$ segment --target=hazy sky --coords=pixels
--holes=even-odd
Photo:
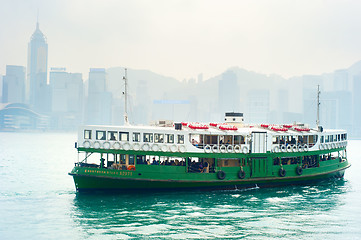
[[[47,36],[49,47],[49,67],[65,67],[72,72],[82,72],[87,79],[90,67],[104,67],[125,66],[138,69],[146,69],[181,80],[185,78],[195,77],[202,72],[205,79],[220,73],[229,67],[236,66],[249,70],[267,74],[275,73],[287,77],[305,74],[318,74],[348,67],[361,59],[361,0],[324,1],[316,0],[217,0],[186,0],[176,1],[168,0],[130,1],[110,0],[0,0],[0,74],[5,74],[6,65],[27,65],[27,46],[36,25],[37,8],[39,11],[40,30]]]

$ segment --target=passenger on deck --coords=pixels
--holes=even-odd
[[[208,162],[204,162],[203,164],[204,168],[203,167],[203,172],[208,173],[209,173],[209,166]]]
[[[194,139],[192,139],[192,145],[197,146],[198,146],[199,143]]]
[[[100,159],[101,165],[100,163],[100,168],[104,168],[104,165],[105,159],[103,158]]]
[[[200,162],[198,165],[198,172],[202,173],[204,169],[203,164]]]
[[[114,140],[112,141],[116,140],[116,139],[114,134],[111,134],[110,140]]]

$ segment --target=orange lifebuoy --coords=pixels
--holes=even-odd
[[[126,169],[131,170],[135,171],[135,166],[133,165],[129,165],[131,166],[127,166],[129,167]]]

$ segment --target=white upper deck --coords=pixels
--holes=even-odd
[[[171,127],[149,126],[103,126],[91,125],[80,127],[78,139],[79,147],[90,148],[116,149],[131,150],[185,152],[232,152],[255,153],[264,153],[270,151],[288,151],[298,151],[299,149],[312,150],[318,150],[336,148],[346,146],[347,133],[343,130],[330,130],[318,131],[315,129],[310,129],[302,125],[244,125],[237,127],[227,124],[219,124],[181,123]]]

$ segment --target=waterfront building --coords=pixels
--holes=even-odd
[[[59,129],[71,129],[75,127],[80,124],[82,119],[83,99],[83,88],[82,73],[68,73],[65,68],[51,68],[49,82],[50,80],[51,96],[52,126],[52,128]]]
[[[334,91],[347,91],[349,90],[348,81],[348,71],[345,69],[340,69],[342,70],[337,70],[334,72],[334,76],[333,83]]]
[[[361,135],[361,124],[360,126],[361,118],[361,93],[360,95],[361,89],[361,76],[360,74],[353,77],[353,87],[352,91],[353,101],[353,136],[358,137],[360,137]]]
[[[247,111],[245,115],[245,119],[247,123],[255,123],[259,124],[267,122],[269,122],[270,102],[270,94],[268,90],[252,90],[248,92],[247,97]]]
[[[25,101],[25,67],[21,66],[7,65],[6,68],[6,74],[3,79],[2,88],[2,102],[5,103],[24,103]]]
[[[323,80],[321,76],[313,75],[306,75],[302,77],[303,94],[302,92],[303,102],[303,122],[310,125],[310,126],[314,126],[316,124],[317,114],[317,86],[319,85],[321,90],[323,90]],[[323,104],[323,92],[321,95],[321,104]],[[295,100],[297,101],[297,97]]]
[[[219,80],[218,85],[218,89],[219,109],[219,113],[221,113],[239,111],[240,95],[240,87],[237,81],[237,76],[234,72],[230,70],[222,74],[222,79]],[[218,115],[222,116],[221,114]]]
[[[0,75],[0,97],[1,101],[0,102],[2,102],[2,93],[3,89],[2,91],[3,87],[3,77],[4,76]]]
[[[275,101],[276,99],[276,109],[270,112],[270,123],[290,123],[288,122],[284,122],[284,117],[285,113],[288,113],[289,105],[289,92],[285,89],[278,89],[276,92]]]
[[[149,87],[147,81],[143,80],[141,80],[137,82],[136,91],[134,118],[137,124],[142,124],[144,125],[149,123],[150,119],[149,117],[150,113],[149,109],[151,108],[151,104],[149,101],[150,97],[148,91]]]
[[[332,92],[326,92],[322,93],[321,108],[321,125],[327,128],[333,127],[338,129],[342,128],[348,130],[346,131],[351,132],[351,127],[352,119],[351,115],[352,111],[352,99],[351,92],[347,91],[334,91]]]
[[[45,130],[49,128],[49,118],[46,116],[38,113],[32,110],[27,104],[19,103],[4,103],[0,105],[0,131],[16,131],[20,130],[29,129]]]
[[[27,80],[25,90],[26,98],[27,100],[35,111],[44,112],[42,113],[50,111],[50,106],[49,102],[50,94],[49,88],[47,82],[47,74],[48,52],[48,47],[47,40],[45,36],[40,30],[38,21],[36,27],[36,29],[32,35],[28,47],[28,57]]]
[[[107,91],[106,84],[106,80],[107,76],[106,72],[104,68],[91,68],[89,73],[88,88],[87,111],[87,115],[86,122],[89,124],[111,124],[112,116],[112,92]]]
[[[111,93],[112,95],[112,107],[111,114],[112,118],[111,120],[112,124],[119,125],[124,124],[124,116],[123,118],[124,110],[124,94],[123,96],[124,82],[123,78],[124,76],[124,68],[116,67],[114,68],[110,68],[106,69],[106,81],[105,83],[106,87],[106,91]],[[131,113],[129,113],[129,118],[131,121],[138,120],[133,118],[132,119]],[[133,80],[130,84],[134,84]],[[128,89],[132,88],[128,85]]]

